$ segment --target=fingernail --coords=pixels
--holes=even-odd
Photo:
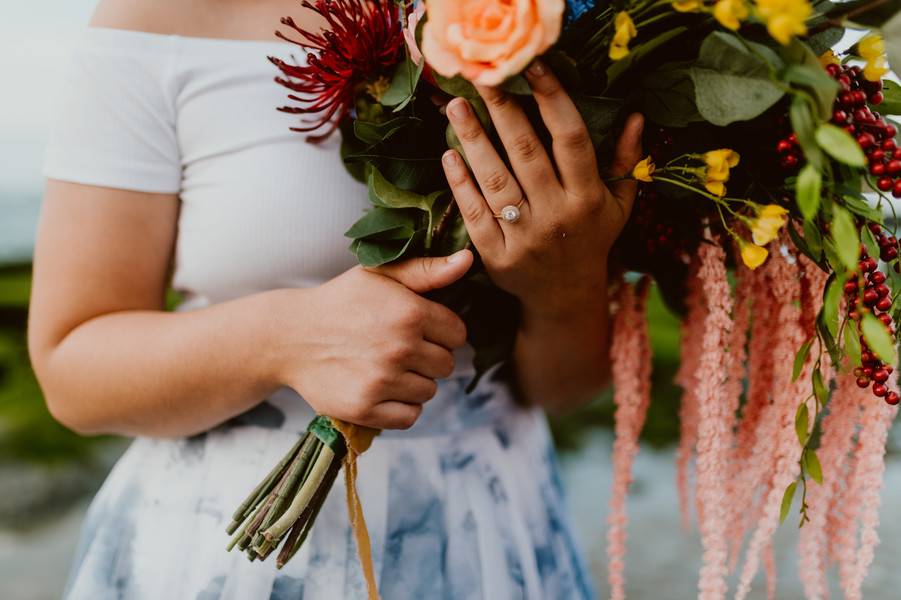
[[[527,74],[533,77],[539,77],[544,75],[546,71],[545,66],[539,61],[537,60],[532,62],[532,63],[527,70]]]
[[[452,264],[458,263],[458,262],[462,261],[464,257],[468,250],[464,250],[457,251],[457,252],[447,257],[447,263]]]
[[[442,157],[442,163],[447,167],[454,167],[458,165],[457,158],[457,152],[454,150],[447,150]]]
[[[448,106],[448,112],[451,117],[457,119],[462,119],[466,117],[469,109],[466,100],[462,98],[454,98]]]

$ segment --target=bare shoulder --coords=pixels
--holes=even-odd
[[[170,35],[233,39],[255,39],[272,40],[274,31],[281,16],[298,14],[300,6],[296,0],[100,0],[91,22],[91,26],[139,31]]]

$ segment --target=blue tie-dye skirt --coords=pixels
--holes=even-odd
[[[361,458],[358,486],[372,540],[373,557],[380,591],[385,600],[417,599],[582,599],[594,597],[592,585],[571,530],[544,413],[515,405],[505,384],[485,380],[471,395],[463,392],[469,377],[461,376],[441,382],[438,395],[428,403],[419,422],[407,432],[384,432]],[[246,414],[201,436],[180,440],[137,439],[121,458],[89,509],[65,597],[72,600],[138,599],[164,600],[329,600],[366,598],[365,586],[346,512],[342,477],[338,479],[305,546],[281,572],[272,561],[250,563],[243,553],[224,551],[228,539],[224,530],[236,505],[291,445],[313,415],[306,403],[286,389]]]

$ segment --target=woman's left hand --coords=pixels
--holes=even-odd
[[[637,189],[635,180],[619,179],[607,187],[600,175],[592,142],[582,117],[556,77],[541,62],[535,62],[525,74],[544,123],[552,137],[553,157],[549,156],[520,106],[510,95],[496,88],[479,88],[509,158],[513,174],[493,146],[468,101],[457,97],[447,107],[448,116],[475,176],[475,183],[460,155],[452,149],[442,157],[445,173],[470,235],[496,285],[518,297],[527,311],[550,316],[567,313],[596,301],[607,284],[607,256],[629,216]],[[627,176],[641,157],[642,115],[631,114],[616,147],[615,157],[607,175],[613,178]],[[516,205],[520,211],[519,221],[509,223],[499,216],[503,208]]]

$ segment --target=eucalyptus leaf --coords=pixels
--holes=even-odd
[[[370,200],[374,205],[390,209],[409,208],[415,208],[429,213],[434,202],[443,192],[439,191],[428,195],[424,195],[404,190],[398,187],[389,181],[373,166],[369,164],[367,180]]]
[[[784,522],[791,508],[797,485],[797,481],[790,484],[786,489],[783,495],[780,507],[780,523]]]
[[[609,66],[606,72],[607,76],[607,85],[608,89],[621,77],[627,73],[634,71],[634,66],[641,61],[651,53],[661,47],[688,31],[688,28],[683,26],[667,28],[646,42],[633,46],[625,58],[615,61]]]
[[[784,94],[784,90],[771,79],[771,69],[782,68],[782,61],[768,47],[751,42],[747,42],[756,52],[749,50],[734,34],[718,31],[710,34],[701,45],[699,56],[690,72],[695,86],[696,104],[701,115],[714,125],[724,126],[734,122],[753,119],[774,105]]]
[[[820,147],[837,160],[850,166],[862,168],[868,165],[867,159],[861,147],[851,135],[845,130],[830,123],[821,123],[816,130],[815,137]]]
[[[436,72],[432,72],[439,88],[446,93],[455,97],[461,97],[469,99],[478,98],[479,94],[471,82],[459,75],[449,78],[442,76]]]
[[[373,122],[357,119],[353,121],[354,136],[368,146],[372,146],[382,143],[390,138],[405,127],[421,122],[420,120],[412,117],[400,116],[381,123],[377,122]]]
[[[894,365],[896,360],[895,342],[887,330],[885,325],[869,312],[863,314],[861,322],[861,332],[869,347],[877,356],[882,361],[889,364]]]
[[[846,30],[842,27],[830,27],[807,38],[806,42],[814,54],[818,56],[833,48],[837,44],[842,40]]]
[[[515,75],[502,82],[499,87],[505,91],[511,94],[524,96],[528,96],[532,95],[532,90],[526,78],[522,75]]]
[[[652,121],[664,127],[684,127],[691,123],[705,120],[699,112],[695,102],[695,89],[690,70],[691,62],[664,64],[641,80],[641,93],[637,94],[643,114]]]
[[[602,145],[613,132],[613,126],[620,115],[624,105],[621,99],[596,96],[590,96],[582,94],[573,94],[572,100],[581,114],[585,123],[592,141],[596,147]]]
[[[857,266],[859,255],[860,242],[857,229],[849,212],[836,204],[833,208],[833,217],[831,225],[832,238],[834,241],[837,254],[843,265],[849,270],[854,270]]]
[[[812,220],[816,215],[819,209],[821,198],[822,177],[819,172],[813,165],[808,163],[801,170],[796,180],[796,201],[802,215],[806,221]]]

